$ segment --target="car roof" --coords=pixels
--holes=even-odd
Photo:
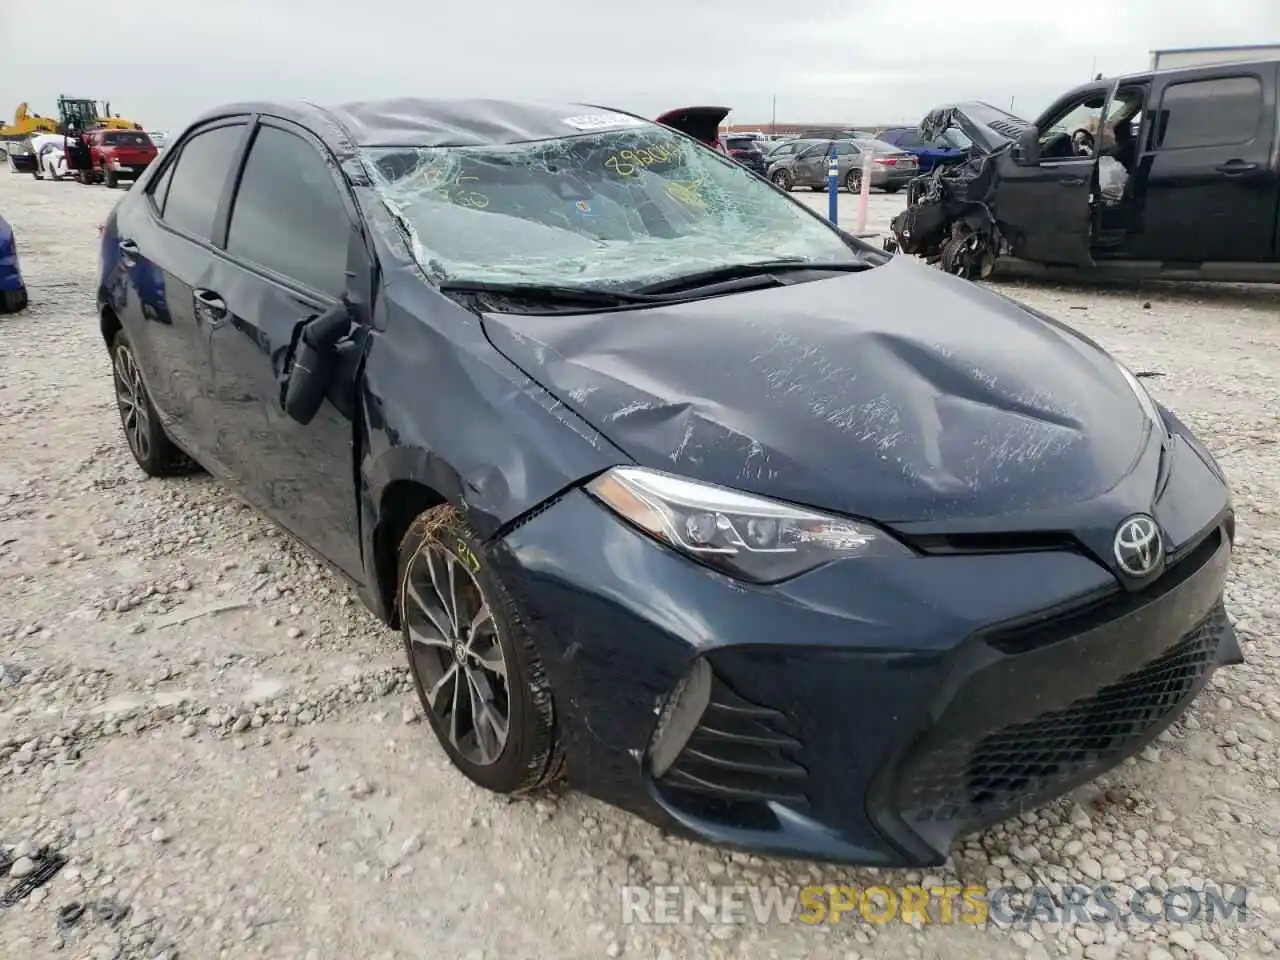
[[[612,126],[658,126],[651,121],[622,110],[595,105],[569,102],[484,99],[396,98],[323,106],[306,101],[250,101],[228,104],[205,112],[193,122],[192,127],[227,117],[258,113],[294,122],[314,132],[338,156],[348,155],[361,146],[492,146],[536,141],[575,135]]]

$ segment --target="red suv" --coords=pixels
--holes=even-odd
[[[100,130],[91,132],[85,137],[92,157],[92,180],[105,183],[107,187],[115,187],[119,180],[136,180],[158,154],[157,148],[145,132],[125,130]]]

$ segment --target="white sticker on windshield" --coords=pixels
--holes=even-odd
[[[579,130],[595,130],[621,126],[638,126],[647,124],[642,119],[622,114],[610,113],[608,114],[588,114],[564,118],[562,122]]]

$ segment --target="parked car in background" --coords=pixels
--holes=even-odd
[[[864,244],[736,164],[655,123],[593,105],[403,99],[332,107],[251,102],[219,107],[198,119],[108,214],[101,233],[96,306],[125,441],[142,472],[161,477],[203,465],[345,577],[401,639],[429,728],[458,772],[489,792],[523,794],[559,780],[689,837],[782,856],[915,867],[942,865],[958,837],[1058,798],[1138,753],[1187,709],[1221,667],[1244,659],[1223,599],[1236,529],[1230,491],[1215,459],[1117,360],[1072,328],[986,289]]]
[[[757,136],[732,133],[721,135],[720,140],[725,152],[731,157],[754,172],[763,175],[766,171],[767,166],[764,149],[764,141]]]
[[[120,180],[134,181],[158,155],[158,150],[147,133],[142,131],[110,130],[95,130],[84,136],[92,161],[92,172],[85,171],[82,182],[102,182],[109,188],[114,188]]]
[[[918,127],[904,126],[881,130],[876,134],[876,138],[916,156],[920,173],[928,173],[937,166],[957,162],[966,158],[971,142],[960,130],[953,129],[940,132],[936,141],[926,141],[920,135]]]
[[[13,313],[24,309],[28,302],[28,296],[21,270],[17,250],[15,235],[9,222],[0,215],[0,313]]]
[[[791,138],[773,143],[766,149],[765,156],[766,164],[771,165],[774,161],[791,157],[801,150],[818,141],[796,138]]]
[[[894,146],[877,140],[864,139],[850,140],[811,140],[791,155],[771,160],[765,176],[785,191],[797,187],[808,187],[814,191],[827,188],[829,162],[833,149],[836,150],[839,186],[851,192],[861,191],[864,155],[869,152],[872,157],[872,176],[870,186],[891,193],[896,192],[918,175],[918,168],[914,157]]]

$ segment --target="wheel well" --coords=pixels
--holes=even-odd
[[[122,326],[121,322],[109,306],[104,306],[101,311],[100,322],[101,333],[108,348],[109,348],[115,336]]]
[[[446,498],[430,487],[411,480],[392,481],[383,492],[379,506],[378,521],[373,534],[373,545],[378,592],[390,626],[399,629],[399,622],[395,599],[398,564],[398,548],[411,523],[424,511],[448,502]]]

